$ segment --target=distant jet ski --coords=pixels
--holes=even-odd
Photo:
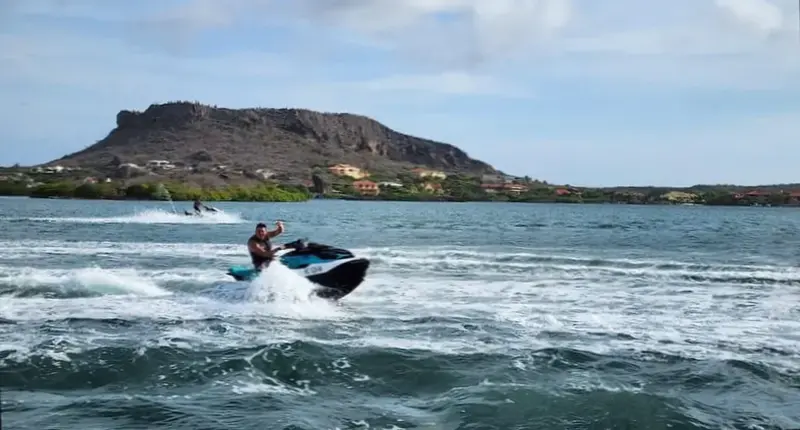
[[[202,217],[204,213],[200,212],[193,212],[186,210],[184,212],[185,217],[186,216],[195,216]],[[211,207],[205,206],[205,211],[208,212],[218,212],[218,209]]]
[[[348,250],[299,239],[284,245],[289,251],[279,256],[273,264],[278,261],[318,286],[314,292],[318,297],[335,300],[341,299],[356,289],[363,281],[370,264],[368,259],[356,256]],[[232,266],[227,273],[238,282],[249,282],[257,276],[258,272],[250,266]]]

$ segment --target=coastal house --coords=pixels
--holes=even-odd
[[[443,193],[443,189],[440,183],[432,183],[430,182],[423,185],[423,189],[431,193],[439,194]]]
[[[573,193],[568,189],[564,188],[558,188],[555,190],[555,194],[559,196],[567,196]]]
[[[527,186],[519,184],[509,183],[505,183],[503,189],[508,193],[518,195],[522,193],[526,192],[530,189]]]
[[[66,168],[57,164],[56,166],[37,167],[31,170],[35,173],[53,174],[60,173],[66,171],[70,171],[74,169],[70,168]]]
[[[500,191],[502,191],[503,187],[503,184],[486,183],[482,183],[481,185],[481,189],[485,192],[490,194],[494,194]]]
[[[355,179],[361,179],[370,175],[365,171],[357,167],[347,164],[337,164],[332,166],[328,167],[328,171],[332,174],[338,176],[342,176],[349,177]]]
[[[663,199],[668,201],[672,203],[691,203],[697,201],[699,197],[696,194],[678,191],[671,191],[660,196]]]
[[[752,199],[756,199],[762,197],[767,197],[771,194],[768,192],[757,190],[753,190],[748,192],[740,192],[742,191],[731,193],[732,197],[736,200],[741,200],[747,198]]]
[[[418,177],[421,178],[429,178],[444,179],[448,176],[444,172],[433,170],[421,168],[416,168],[411,171]]]
[[[146,167],[152,169],[162,169],[167,170],[175,168],[175,165],[167,160],[150,160],[146,163]]]
[[[394,182],[381,182],[380,181],[379,186],[385,188],[402,188],[403,184],[402,183]]]
[[[367,180],[359,180],[352,183],[354,189],[358,192],[363,195],[374,195],[372,196],[379,195],[380,191],[377,183]]]
[[[800,205],[800,191],[793,191],[789,193],[789,198],[788,203],[792,205]]]
[[[492,194],[499,192],[504,192],[517,195],[528,191],[529,189],[527,186],[519,184],[509,183],[484,183],[480,185],[484,192]]]
[[[268,169],[262,168],[263,169],[258,169],[255,171],[255,175],[256,175],[262,179],[268,179],[274,176],[275,174],[273,171]]]

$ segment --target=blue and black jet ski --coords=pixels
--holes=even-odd
[[[317,296],[328,299],[338,300],[349,294],[363,282],[370,264],[368,259],[356,256],[348,250],[298,239],[283,246],[290,251],[277,256],[277,261],[314,283],[320,286],[315,292]],[[251,266],[232,266],[227,273],[237,281],[249,281],[255,278],[259,273]]]

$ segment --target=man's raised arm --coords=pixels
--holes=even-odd
[[[272,231],[268,231],[267,234],[269,238],[273,238],[276,237],[284,232],[284,227],[282,222],[277,220],[276,224],[277,228],[276,229]]]

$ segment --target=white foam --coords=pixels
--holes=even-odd
[[[61,241],[23,240],[25,241],[0,241],[0,259],[30,259],[39,256],[70,255],[112,257],[117,256],[139,256],[148,258],[177,257],[188,257],[206,259],[220,259],[229,261],[234,257],[241,258],[246,255],[245,243],[227,244],[201,243],[174,243],[140,242],[84,241],[69,242]]]
[[[230,282],[219,284],[198,294],[223,301],[246,303],[261,306],[265,313],[309,319],[320,317],[324,318],[336,315],[336,306],[327,301],[316,296],[313,291],[319,287],[280,264],[271,264],[254,279],[248,282]]]
[[[678,261],[600,258],[600,256],[543,254],[540,249],[526,252],[477,252],[468,248],[448,249],[397,249],[365,248],[352,251],[372,260],[372,267],[406,277],[454,276],[459,278],[468,272],[484,278],[490,277],[497,280],[530,281],[551,278],[565,280],[589,280],[627,278],[649,279],[655,286],[661,282],[673,282],[688,277],[695,277],[694,283],[707,282],[736,278],[738,283],[760,285],[766,282],[783,283],[800,282],[800,268],[795,266],[768,264],[754,265],[710,264],[701,270],[697,264]],[[116,256],[169,257],[189,257],[196,259],[213,260],[230,264],[243,261],[247,254],[242,243],[168,243],[146,242],[74,242],[27,240],[23,241],[0,241],[0,260],[26,259],[41,255],[69,255],[96,256],[112,259]],[[591,264],[601,260],[603,265]]]
[[[100,293],[113,294],[130,294],[148,296],[168,295],[169,292],[161,288],[151,279],[138,275],[136,271],[131,269],[115,270],[109,270],[97,268],[86,268],[67,270],[53,270],[24,267],[22,268],[0,268],[0,283],[16,286],[21,289],[33,287],[51,286],[66,289],[85,289]]]
[[[230,213],[219,210],[216,212],[203,212],[202,216],[187,216],[181,213],[170,212],[158,209],[151,209],[138,212],[132,215],[127,216],[107,217],[55,217],[3,218],[4,220],[15,221],[26,221],[60,223],[76,223],[109,224],[117,223],[128,224],[237,224],[247,222],[238,213]]]
[[[503,351],[511,348],[527,350],[560,346],[597,352],[654,350],[695,358],[734,358],[746,360],[766,360],[759,351],[766,347],[783,350],[786,354],[766,359],[770,364],[800,369],[800,319],[800,295],[795,287],[780,283],[700,281],[694,275],[709,276],[709,272],[685,261],[669,262],[675,267],[661,268],[667,261],[629,259],[619,264],[607,259],[603,267],[589,264],[594,256],[574,254],[575,261],[540,259],[535,250],[516,250],[512,253],[484,253],[481,261],[464,249],[424,248],[415,250],[392,251],[366,250],[378,260],[371,268],[366,281],[338,307],[309,294],[314,285],[281,265],[271,265],[255,282],[236,284],[234,303],[221,296],[185,294],[152,298],[144,294],[131,300],[110,296],[79,300],[7,299],[0,307],[3,318],[29,320],[75,316],[117,318],[137,317],[186,319],[223,316],[230,319],[257,318],[256,322],[244,323],[222,336],[207,332],[186,338],[189,344],[206,343],[241,347],[281,341],[312,338],[324,343],[423,349],[446,353]],[[155,256],[208,254],[208,258],[233,258],[244,253],[239,244],[104,244],[105,248],[118,247],[116,251]],[[147,284],[161,289],[168,279],[178,280],[182,276],[210,286],[226,280],[225,267],[201,270],[135,271]],[[783,282],[797,281],[796,268],[766,265],[743,267],[713,265],[708,268],[714,276],[747,276]],[[9,282],[58,283],[81,277],[69,271],[0,270]],[[75,252],[91,253],[95,242],[63,243]],[[3,340],[21,350],[33,347],[40,339]],[[0,251],[3,256],[23,252],[28,243]],[[312,335],[308,328],[325,327],[325,331]],[[28,247],[28,252],[44,252],[42,248]],[[114,269],[116,277],[130,274]],[[406,268],[411,262],[418,267],[416,271]],[[547,333],[563,334],[555,338]]]

